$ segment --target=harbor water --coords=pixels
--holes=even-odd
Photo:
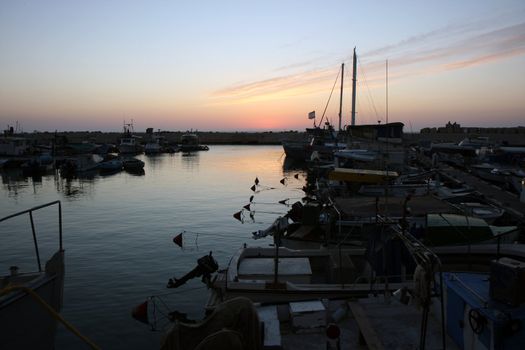
[[[131,309],[151,296],[159,296],[172,310],[187,313],[189,318],[201,318],[208,291],[198,277],[177,289],[166,289],[166,283],[170,277],[180,277],[195,267],[198,258],[212,251],[221,268],[225,268],[232,254],[245,243],[249,245],[269,245],[272,239],[252,240],[252,232],[266,228],[279,216],[287,211],[288,207],[277,202],[287,199],[289,204],[302,198],[305,175],[301,170],[286,168],[281,146],[212,146],[209,151],[189,154],[179,153],[137,157],[145,162],[144,174],[136,175],[122,171],[114,174],[97,174],[67,180],[54,173],[35,178],[22,176],[17,171],[3,171],[0,193],[0,217],[54,200],[62,201],[66,273],[62,316],[103,349],[158,349],[161,333],[131,318]],[[37,269],[29,217],[24,216],[2,223],[0,230],[0,267],[6,275],[12,265],[19,266],[20,272]],[[56,208],[45,208],[34,215],[43,262],[58,245],[58,221]],[[82,349],[87,347],[61,325],[57,333],[56,349]],[[243,224],[232,216],[246,205],[254,195],[251,211],[243,210]],[[173,243],[173,238],[183,232],[183,249]],[[164,322],[160,308],[157,313],[160,329]],[[256,177],[261,181],[254,192],[251,188]]]

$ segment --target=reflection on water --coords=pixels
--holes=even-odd
[[[81,177],[73,178],[63,178],[59,176],[55,176],[55,187],[57,192],[63,194],[70,199],[79,199],[84,196],[92,195],[95,185],[95,177],[89,177],[85,178]]]
[[[125,172],[133,176],[141,176],[145,175],[145,173],[144,169],[124,169]]]
[[[66,179],[55,173],[47,174],[35,179],[18,174],[2,173],[0,217],[40,204],[59,199],[63,200],[64,228],[64,243],[66,251],[66,273],[63,316],[104,349],[134,349],[159,348],[159,334],[150,331],[130,317],[130,310],[148,296],[172,292],[165,296],[165,302],[192,317],[201,317],[207,294],[205,286],[196,278],[174,292],[165,288],[168,278],[181,276],[194,266],[197,258],[212,250],[221,268],[225,268],[233,253],[245,243],[252,245],[268,245],[272,239],[253,241],[251,232],[267,228],[276,218],[288,211],[288,206],[278,203],[287,198],[289,203],[305,195],[301,190],[305,175],[297,168],[288,168],[284,161],[282,146],[213,146],[208,152],[194,153],[188,156],[181,153],[137,157],[145,162],[144,171],[137,174],[124,171],[105,176],[98,173]],[[79,340],[60,327],[57,339],[57,349],[80,348]],[[13,264],[14,256],[0,243],[0,271],[6,271]],[[29,237],[26,243],[13,239],[18,244],[31,244],[31,236],[26,234],[26,225],[14,224],[10,231],[10,237]],[[246,220],[242,223],[233,218],[233,214],[243,209],[250,201],[250,196],[254,196],[249,212],[245,210]],[[173,243],[173,237],[183,231],[187,232],[186,245],[181,249]],[[39,222],[38,233],[41,225],[51,227],[52,221],[44,217]],[[259,189],[251,190],[256,176],[260,181]],[[0,231],[0,241],[5,240],[3,227]]]

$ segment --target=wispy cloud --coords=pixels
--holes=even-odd
[[[216,98],[230,100],[236,103],[243,103],[255,100],[264,100],[272,98],[281,98],[318,91],[320,82],[326,88],[325,82],[328,80],[335,80],[337,73],[337,69],[331,68],[324,69],[312,70],[295,74],[277,77],[265,80],[232,86],[227,88],[215,91],[212,96]]]
[[[384,82],[385,59],[388,59],[390,69],[389,78],[393,81],[415,76],[432,74],[486,64],[525,54],[525,22],[511,24],[497,27],[492,20],[484,20],[465,24],[448,26],[405,39],[395,44],[375,49],[360,55],[360,69],[366,72],[367,83],[371,86]],[[297,94],[306,94],[326,89],[335,78],[337,67],[304,70],[298,73],[278,76],[270,79],[232,86],[214,92],[212,96],[219,99],[224,103],[240,103],[284,97]],[[312,62],[301,62],[296,64],[280,68],[277,72],[306,67]]]

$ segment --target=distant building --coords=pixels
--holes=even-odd
[[[423,134],[525,134],[525,126],[509,127],[485,128],[479,127],[462,127],[458,122],[451,123],[450,121],[443,127],[439,127],[425,128],[421,129],[420,133]]]

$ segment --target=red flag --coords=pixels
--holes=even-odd
[[[148,302],[146,301],[132,309],[132,317],[137,320],[143,323],[148,324],[149,324],[148,317],[148,307],[147,309]]]
[[[259,184],[259,180],[256,176],[255,181],[255,185],[258,185]]]
[[[178,245],[178,246],[182,248],[183,246],[183,233],[180,233],[180,234],[176,236],[173,238],[173,242]]]
[[[242,222],[242,218],[241,216],[242,212],[240,211],[235,213],[234,212],[233,217],[236,219]]]
[[[252,185],[251,190],[255,192],[256,190],[256,185]]]
[[[243,208],[249,211],[250,211],[250,204],[248,204],[243,207]]]

